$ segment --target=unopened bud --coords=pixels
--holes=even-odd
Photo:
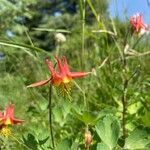
[[[92,141],[92,136],[90,131],[85,131],[84,137],[84,141],[85,147],[89,147],[91,145]]]
[[[56,41],[59,43],[66,42],[66,38],[64,34],[60,33],[56,33],[55,36]]]

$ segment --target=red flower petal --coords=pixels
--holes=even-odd
[[[51,61],[48,60],[50,59],[45,59],[45,63],[46,63],[53,77],[56,73],[55,70],[51,62]]]
[[[23,120],[22,120],[14,118],[13,120],[13,124],[20,124],[25,121]]]
[[[50,77],[49,79],[40,81],[27,86],[27,88],[31,87],[35,87],[42,86],[48,83],[51,79]]]
[[[18,119],[14,118],[14,106],[15,105],[11,104],[7,106],[4,113],[3,119],[1,120],[1,124],[19,124],[23,122],[23,120]]]
[[[69,72],[69,65],[68,65],[66,57],[64,55],[63,59],[64,63],[64,68],[65,72]]]
[[[61,75],[65,75],[65,71],[61,61],[59,58],[55,57],[56,59],[59,71],[59,72]]]
[[[73,78],[78,78],[83,77],[89,74],[91,72],[69,72],[71,73],[67,74]]]
[[[6,119],[9,118],[14,118],[14,105],[13,104],[9,104],[6,108],[4,114],[4,115]]]

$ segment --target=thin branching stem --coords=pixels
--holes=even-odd
[[[127,29],[126,35],[124,41],[124,48],[122,56],[123,66],[123,91],[121,101],[122,99],[122,104],[123,108],[122,113],[122,125],[123,137],[124,142],[125,140],[127,135],[126,126],[125,128],[126,122],[126,117],[128,104],[127,103],[127,98],[128,84],[128,80],[129,82],[128,77],[128,66],[126,56],[126,52],[124,51],[128,50],[127,47],[127,41],[129,33],[129,29]]]
[[[126,137],[127,132],[126,134],[127,131],[126,130],[125,124],[126,126],[126,120],[127,106],[127,92],[128,86],[127,71],[127,64],[125,60],[124,65],[124,72],[123,83],[123,87],[122,102],[123,107],[122,116],[122,123],[123,137],[124,141]]]
[[[127,44],[128,46],[127,41],[130,29],[128,28],[125,38],[124,42],[123,45],[124,43],[124,48],[122,56],[123,66],[123,89],[122,100],[121,98],[122,102],[123,109],[122,112],[122,125],[123,135],[123,139],[125,140],[127,135],[127,131],[125,126],[126,124],[126,119],[127,111],[128,103],[127,94],[129,81],[133,78],[136,72],[137,71],[133,72],[133,73],[129,78],[128,75],[128,69],[129,71],[128,64],[126,55],[126,51],[128,51]],[[132,47],[133,50],[140,41],[143,37],[145,35],[142,35],[134,44]]]
[[[50,137],[51,141],[50,141],[52,144],[53,150],[55,149],[55,145],[53,133],[52,120],[52,86],[50,83],[49,90],[49,123],[50,127],[49,125],[50,129]]]
[[[77,83],[78,82],[73,81],[73,82],[75,85],[81,92],[83,96],[84,103],[85,109],[86,107],[88,111],[89,109],[88,103],[86,99],[85,92]]]

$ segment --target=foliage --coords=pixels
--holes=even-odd
[[[70,70],[77,71],[89,71],[92,73],[83,79],[77,80],[72,88],[71,97],[64,97],[58,93],[58,89],[53,87],[52,100],[52,126],[56,149],[61,150],[67,150],[84,149],[84,134],[87,129],[91,131],[92,137],[91,150],[100,150],[127,149],[150,149],[150,121],[149,117],[150,113],[149,76],[149,35],[145,35],[141,39],[136,35],[132,35],[129,26],[128,20],[122,22],[116,18],[109,18],[107,10],[109,1],[87,0],[84,8],[84,0],[77,1],[73,0],[64,1],[64,0],[53,1],[45,0],[2,0],[0,4],[0,12],[1,16],[0,31],[1,35],[0,42],[0,111],[4,109],[7,104],[11,102],[15,104],[15,115],[20,118],[25,120],[23,125],[11,127],[12,135],[7,138],[0,135],[0,149],[16,150],[23,149],[43,150],[52,149],[51,139],[49,129],[49,104],[48,100],[49,86],[27,89],[26,86],[35,82],[49,77],[49,72],[43,60],[48,57],[55,65],[54,55],[66,56],[69,62]],[[125,127],[127,131],[126,139],[123,138],[122,124],[122,113],[123,105],[121,100],[124,90],[123,81],[126,77],[130,79],[128,84],[126,97],[127,101],[126,120]],[[125,47],[124,43],[129,46],[126,56],[127,62],[127,73],[124,72],[124,66],[122,60],[122,54]],[[59,43],[55,37],[58,32],[62,32],[66,39],[66,42]],[[127,40],[126,38],[127,32],[129,32]]]

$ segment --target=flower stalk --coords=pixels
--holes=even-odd
[[[84,68],[84,64],[85,50],[85,8],[86,0],[82,0],[82,7],[83,5],[82,10],[82,55],[81,62],[82,70]]]
[[[50,83],[49,90],[49,108],[48,106],[49,112],[49,121],[50,133],[50,137],[51,141],[50,141],[52,144],[53,149],[55,149],[55,145],[53,132],[52,121],[52,86]]]
[[[129,82],[128,75],[128,69],[129,71],[128,67],[126,55],[126,51],[127,52],[129,47],[127,43],[128,33],[129,35],[129,30],[127,30],[127,31],[124,42],[124,49],[122,54],[123,70],[123,80],[122,78],[123,84],[123,88],[122,97],[121,99],[123,108],[122,109],[122,127],[123,137],[122,135],[124,142],[125,140],[127,135],[127,131],[125,125],[126,127],[126,118],[128,103],[127,104],[127,99],[128,83]]]

